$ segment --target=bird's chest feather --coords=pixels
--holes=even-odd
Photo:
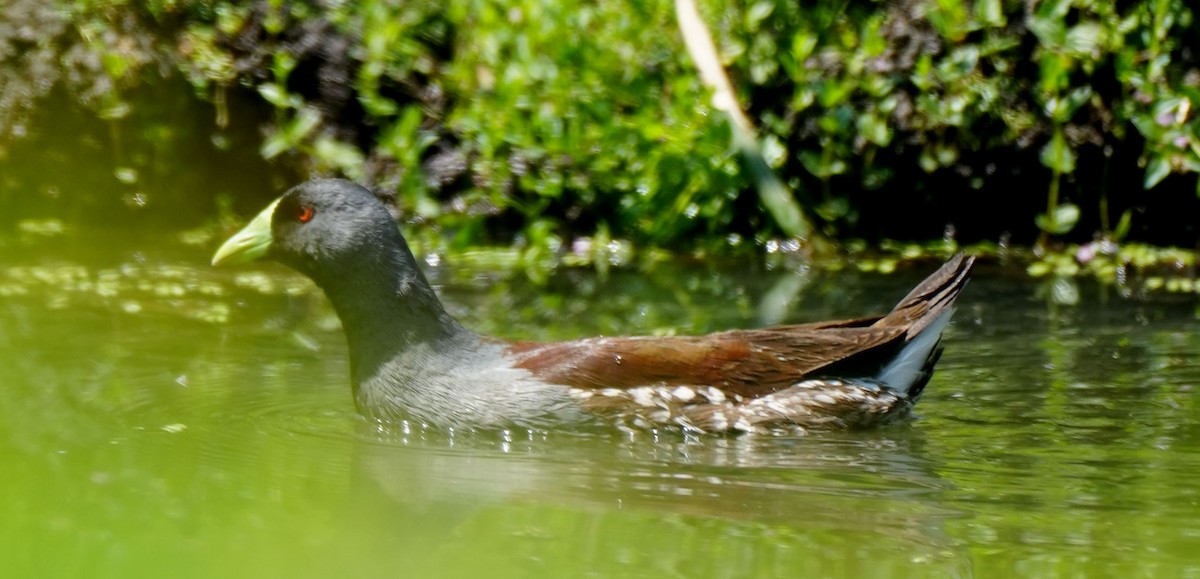
[[[357,377],[356,403],[363,412],[377,418],[390,420],[403,419],[436,426],[475,426],[484,427],[537,426],[553,416],[560,422],[572,413],[581,414],[574,406],[566,388],[537,380],[526,370],[507,366],[499,347],[489,344],[456,345],[451,356],[438,347],[424,344],[416,345]]]

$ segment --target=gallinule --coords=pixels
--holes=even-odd
[[[592,338],[553,343],[518,342],[483,336],[465,328],[445,312],[384,204],[366,189],[345,180],[315,180],[293,187],[221,246],[212,259],[215,266],[268,256],[304,273],[324,290],[341,320],[349,347],[354,398],[360,413],[381,420],[407,420],[442,427],[545,427],[572,422],[606,420],[637,428],[668,426],[698,431],[760,431],[817,427],[854,428],[886,423],[906,415],[919,398],[942,351],[940,338],[950,319],[954,302],[966,282],[974,258],[958,254],[916,287],[886,315],[770,328],[726,331],[702,336]]]

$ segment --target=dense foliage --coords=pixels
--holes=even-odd
[[[201,96],[217,104],[216,124],[265,123],[261,155],[301,164],[310,172],[344,174],[394,194],[402,210],[452,233],[459,244],[517,238],[553,250],[578,234],[676,247],[770,239],[779,233],[733,153],[726,121],[709,106],[709,94],[682,45],[671,1],[651,0],[594,3],[577,0],[312,2],[201,0],[60,0],[60,11],[30,0],[15,0],[0,31],[0,62],[32,89],[0,91],[0,132],[12,133],[18,113],[57,82],[114,123],[129,113],[121,92],[154,70],[181,69]],[[758,0],[701,5],[741,98],[760,130],[768,160],[826,232],[845,237],[938,239],[951,223],[962,239],[1090,239],[1093,233],[1178,244],[1194,244],[1200,155],[1200,54],[1200,25],[1186,0],[934,0],[793,2]],[[267,120],[228,114],[229,95],[251,91],[275,112]]]

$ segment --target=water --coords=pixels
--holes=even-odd
[[[205,265],[211,247],[145,243],[150,236],[83,231],[47,240],[9,238],[0,280],[0,569],[8,577],[601,576],[661,577],[868,576],[1199,576],[1200,448],[1194,301],[1126,300],[1093,285],[1078,286],[1080,305],[1056,305],[1053,289],[1013,279],[984,266],[963,295],[941,364],[912,421],[878,430],[789,437],[685,436],[675,433],[567,432],[451,433],[383,428],[359,419],[352,410],[343,340],[328,305],[306,282],[269,263],[216,271]],[[664,265],[646,272],[564,270],[539,287],[518,274],[459,267],[446,261],[430,273],[451,310],[476,330],[517,338],[554,339],[597,334],[693,332],[866,314],[887,309],[935,264],[889,276],[738,265]]]
[[[46,106],[24,142],[0,145],[0,577],[922,577],[1098,576],[1200,577],[1200,433],[1195,298],[1124,299],[1092,284],[1035,284],[984,265],[962,296],[945,354],[913,420],[875,431],[820,433],[802,437],[685,437],[677,433],[452,433],[379,429],[353,413],[343,339],[329,307],[307,282],[270,264],[215,270],[205,264],[219,241],[201,229],[224,200],[247,216],[296,179],[259,161],[257,126],[250,114],[237,114],[228,131],[212,135],[212,112],[176,86],[133,97],[135,116],[107,124],[68,106]],[[802,272],[786,264],[662,264],[647,270],[560,271],[540,286],[515,273],[446,260],[430,272],[450,311],[481,332],[521,339],[560,339],[593,335],[693,333],[884,312],[936,264],[886,277],[848,272]]]

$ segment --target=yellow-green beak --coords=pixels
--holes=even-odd
[[[242,229],[223,243],[212,258],[212,266],[231,264],[242,263],[258,259],[267,253],[273,241],[271,229],[273,213],[280,200],[276,199],[262,211]]]

